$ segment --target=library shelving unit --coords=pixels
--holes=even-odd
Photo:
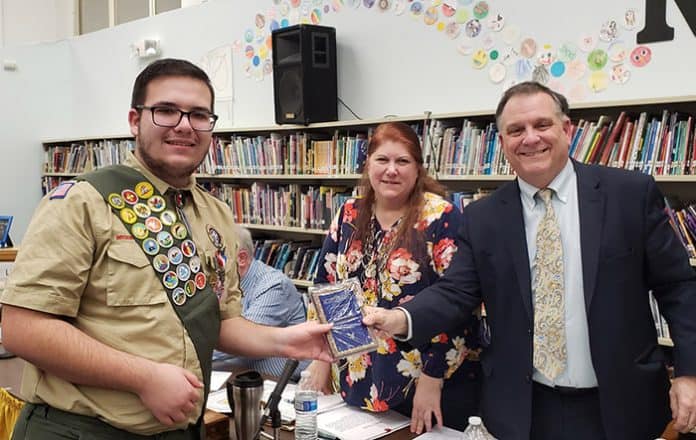
[[[457,113],[417,115],[379,119],[339,121],[314,124],[224,129],[217,129],[209,152],[196,175],[199,182],[231,206],[237,222],[249,228],[260,246],[285,240],[301,243],[300,247],[319,247],[334,214],[346,198],[355,195],[371,131],[377,124],[388,121],[402,121],[412,126],[421,139],[427,170],[449,189],[456,204],[460,206],[513,179],[514,175],[501,152],[492,110]],[[646,100],[606,102],[577,105],[570,110],[573,127],[570,155],[579,161],[636,170],[653,176],[670,203],[674,228],[690,254],[692,265],[696,265],[696,206],[691,206],[696,200],[696,95]],[[132,137],[125,135],[72,139],[44,140],[45,159],[43,178],[44,191],[48,191],[61,180],[105,164],[118,163],[134,145]],[[303,287],[311,285],[313,271],[306,269],[297,277],[301,264],[292,253],[299,254],[299,246],[288,245],[286,250],[276,249],[276,258],[286,258],[276,264],[294,278],[297,285]],[[669,337],[660,337],[660,343],[670,345]]]

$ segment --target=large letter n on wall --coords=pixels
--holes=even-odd
[[[666,0],[645,0],[645,26],[637,35],[636,40],[638,44],[642,44],[673,40],[674,38],[674,29],[666,24]],[[696,1],[692,0],[674,0],[693,33],[696,37]]]

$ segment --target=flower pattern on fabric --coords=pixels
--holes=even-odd
[[[375,242],[362,243],[355,238],[355,220],[361,207],[361,199],[352,199],[346,202],[335,217],[319,257],[321,263],[315,283],[338,281],[357,276],[361,283],[364,304],[392,308],[407,302],[438,278],[450,264],[457,249],[456,235],[461,221],[461,213],[448,202],[435,194],[426,193],[422,210],[417,221],[410,230],[413,245],[408,248],[400,244],[384,246],[380,239],[389,244],[396,228],[382,231],[375,219],[372,228],[379,228],[380,233],[373,235]],[[454,331],[437,335],[429,343],[409,351],[400,351],[393,339],[378,339],[378,348],[374,352],[352,356],[340,361],[338,370],[341,395],[347,403],[372,411],[384,411],[412,398],[415,392],[415,384],[422,371],[430,376],[449,378],[465,360],[469,350],[478,350],[478,322],[473,316]],[[376,262],[373,256],[379,252],[367,252],[365,250],[380,250],[385,259]],[[310,305],[309,317],[316,315]]]

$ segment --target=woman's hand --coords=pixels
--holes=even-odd
[[[416,385],[416,390],[413,402],[410,430],[414,433],[422,434],[424,426],[426,431],[431,431],[432,427],[432,417],[434,414],[438,426],[443,426],[441,407],[441,392],[443,384],[443,379],[429,376],[421,372]]]
[[[331,364],[326,362],[315,360],[309,364],[306,370],[311,372],[310,385],[313,389],[321,392],[326,395],[334,393],[330,386],[331,379]]]

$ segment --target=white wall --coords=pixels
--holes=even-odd
[[[52,42],[71,37],[75,34],[75,18],[77,2],[73,0],[0,0],[0,47],[6,47],[30,43],[45,42]]]
[[[133,79],[147,62],[131,57],[130,43],[155,36],[161,40],[164,57],[176,57],[198,60],[210,50],[242,39],[245,29],[254,28],[254,14],[274,8],[274,0],[246,2],[230,0],[211,0],[202,4],[56,43],[0,49],[0,59],[17,59],[18,69],[12,72],[0,70],[0,130],[4,135],[0,148],[5,159],[0,163],[0,214],[15,214],[14,237],[21,238],[40,195],[39,177],[42,160],[41,140],[48,138],[69,138],[127,133],[126,117]],[[391,114],[412,115],[428,111],[439,113],[493,108],[503,88],[489,81],[486,69],[476,70],[471,67],[471,59],[456,52],[461,39],[454,41],[407,13],[399,16],[391,12],[382,13],[361,6],[354,10],[345,0],[342,11],[323,14],[322,24],[337,28],[339,96],[363,118],[373,118]],[[508,25],[517,25],[524,35],[534,36],[540,44],[548,43],[556,47],[566,41],[577,41],[584,32],[596,32],[608,18],[620,18],[628,7],[637,9],[642,23],[643,2],[636,0],[590,0],[575,3],[534,0],[496,0],[495,5],[506,17]],[[631,81],[623,85],[610,84],[605,92],[585,96],[585,101],[601,101],[696,95],[696,85],[692,73],[696,68],[696,39],[672,2],[668,2],[669,23],[676,28],[675,41],[651,45],[653,61],[643,69],[633,69]],[[258,81],[244,74],[245,59],[243,52],[234,52],[234,127],[269,125],[273,123],[273,88],[270,76]],[[628,46],[634,47],[636,30],[622,33]],[[344,108],[339,109],[339,119],[352,118]],[[323,4],[329,1],[306,0],[303,4]]]

